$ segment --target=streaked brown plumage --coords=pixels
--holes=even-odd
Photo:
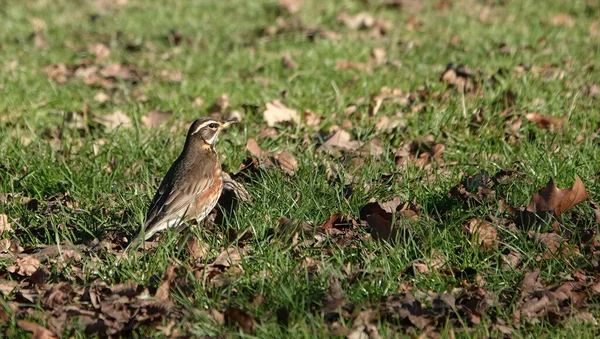
[[[224,121],[208,118],[195,120],[189,129],[183,151],[170,168],[161,183],[149,207],[144,225],[137,237],[131,242],[130,247],[149,239],[158,232],[178,225],[183,221],[195,219],[199,222],[207,216],[217,203],[223,187],[223,181],[220,162],[214,148],[219,132],[223,129],[236,122],[236,120]]]

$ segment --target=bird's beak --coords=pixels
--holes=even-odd
[[[221,129],[225,129],[232,125],[233,124],[235,124],[239,122],[238,120],[234,118],[235,119],[228,120],[222,123],[221,125]]]

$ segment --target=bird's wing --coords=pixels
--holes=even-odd
[[[183,168],[178,160],[171,168],[163,180],[152,201],[146,216],[146,221],[144,226],[146,239],[156,232],[152,228],[160,227],[164,223],[174,219],[183,218],[190,203],[206,190],[214,184],[213,172],[215,165],[206,163],[199,166]]]

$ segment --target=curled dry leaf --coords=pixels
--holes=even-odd
[[[362,12],[355,15],[349,15],[345,10],[337,16],[337,20],[345,24],[348,28],[356,30],[359,29],[372,27],[375,23],[375,18],[370,14],[366,12]]]
[[[287,69],[292,70],[296,69],[298,66],[296,62],[288,55],[284,55],[282,59],[282,66]]]
[[[277,163],[281,169],[289,175],[292,176],[294,175],[295,171],[298,167],[298,163],[296,159],[291,153],[287,151],[284,151],[280,153],[275,155],[274,154],[274,158]]]
[[[51,331],[46,328],[35,323],[24,320],[20,320],[16,323],[20,328],[26,331],[33,333],[32,339],[58,339]]]
[[[142,120],[143,124],[148,128],[156,128],[168,120],[174,114],[171,112],[163,112],[159,110],[155,109],[150,111],[140,119]]]
[[[298,113],[294,110],[285,106],[278,100],[273,100],[275,101],[266,104],[266,109],[263,113],[264,119],[269,127],[272,127],[279,123],[292,121],[298,124],[299,118]]]
[[[535,213],[540,212],[553,212],[558,217],[567,210],[589,198],[589,196],[582,182],[578,176],[575,177],[575,182],[571,188],[565,189],[561,189],[557,188],[552,180],[549,181],[545,188],[541,190],[538,194],[534,194],[530,203],[527,208],[527,211]]]
[[[246,150],[247,150],[254,156],[258,158],[260,158],[263,156],[263,152],[255,139],[250,138],[250,139],[247,140],[246,146]]]
[[[557,13],[559,14],[555,14],[552,18],[552,23],[554,26],[558,26],[573,27],[575,24],[575,20],[569,15],[565,13]]]
[[[236,265],[241,262],[241,255],[238,248],[228,248],[219,254],[211,265],[214,266],[230,267]]]
[[[490,250],[498,248],[497,239],[497,229],[492,225],[486,221],[481,219],[472,219],[466,227],[467,231],[471,234],[475,243],[479,244],[481,250]]]
[[[8,216],[5,214],[0,214],[0,234],[4,232],[14,232],[8,220]]]
[[[102,43],[96,43],[88,45],[88,51],[95,56],[96,60],[94,61],[97,63],[109,57],[111,52],[110,48],[106,45]]]
[[[210,246],[195,236],[191,236],[187,243],[187,247],[190,253],[191,257],[195,260],[201,259],[205,257],[208,252]]]
[[[339,150],[353,151],[359,148],[359,142],[352,139],[350,134],[344,130],[340,129],[327,139],[319,148],[319,150],[324,150],[330,153],[335,153]]]
[[[175,266],[171,265],[172,266],[167,267],[163,280],[163,281],[156,291],[155,296],[157,299],[164,300],[169,300],[169,294],[170,286],[173,281],[175,277]]]
[[[470,91],[473,87],[473,75],[467,67],[463,65],[457,65],[453,63],[450,63],[440,77],[440,81],[448,83],[450,85],[455,87],[461,91]]]
[[[250,193],[246,189],[242,183],[235,180],[227,173],[223,171],[223,191],[228,191],[226,190],[232,191],[236,198],[243,201],[248,201],[251,197]]]
[[[7,267],[7,271],[11,272],[15,272],[22,276],[31,276],[40,266],[40,260],[31,255],[27,255],[22,257],[18,257],[16,260],[16,264],[12,266]]]
[[[545,129],[549,129],[555,127],[559,127],[566,121],[566,117],[558,117],[546,116],[535,113],[529,113],[525,115],[527,120],[536,124],[541,128]]]
[[[253,333],[254,331],[253,324],[254,320],[252,316],[246,312],[238,308],[230,307],[225,310],[224,315],[224,323],[228,326],[232,326],[236,325],[246,333]]]
[[[308,126],[315,127],[319,126],[321,122],[321,117],[317,114],[308,109],[302,113],[304,123]]]
[[[111,114],[99,117],[94,120],[99,123],[105,126],[109,130],[113,130],[119,127],[128,128],[132,126],[132,122],[130,118],[121,111],[117,110]]]
[[[340,60],[336,62],[336,66],[335,69],[338,70],[350,70],[363,71],[367,73],[371,73],[371,66],[365,63],[356,62],[345,60]]]

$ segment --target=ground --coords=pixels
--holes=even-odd
[[[600,135],[599,2],[580,0],[563,2],[458,0],[270,1],[4,0],[0,15],[0,332],[7,337],[161,336],[166,337],[322,337],[330,335],[363,338],[419,336],[498,337],[595,337],[600,309],[598,211]],[[207,220],[182,231],[167,231],[143,250],[124,255],[123,249],[142,224],[146,210],[162,177],[181,150],[189,123],[204,116],[240,119],[241,123],[223,133],[216,147],[225,170],[237,184]]]

